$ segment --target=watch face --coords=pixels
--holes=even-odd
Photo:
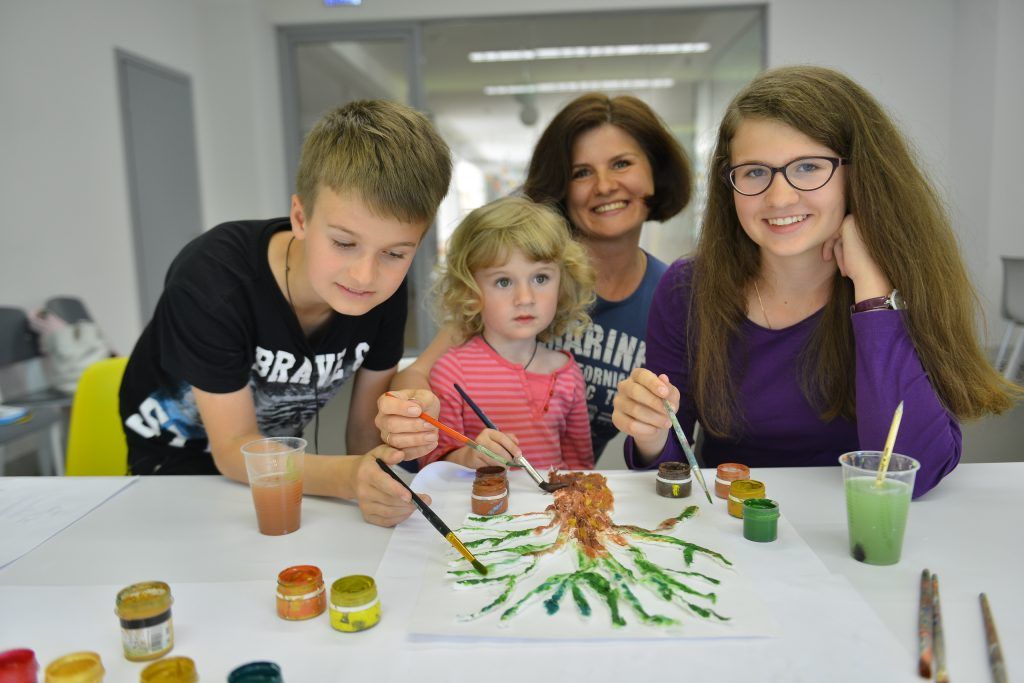
[[[897,290],[893,290],[889,297],[890,305],[893,310],[906,310],[906,303],[901,293]]]

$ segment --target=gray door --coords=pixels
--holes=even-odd
[[[170,263],[184,245],[202,232],[197,159],[190,77],[121,51],[117,50],[116,55],[128,178],[142,320],[147,321],[151,317],[163,288],[165,274]]]

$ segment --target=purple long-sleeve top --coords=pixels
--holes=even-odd
[[[963,446],[958,422],[941,404],[923,368],[904,323],[902,311],[880,310],[851,315],[855,341],[856,421],[840,418],[825,423],[800,390],[799,355],[820,319],[822,310],[786,329],[768,330],[745,318],[731,350],[737,379],[737,406],[743,422],[734,438],[722,439],[705,432],[701,455],[705,465],[712,468],[723,462],[739,462],[752,467],[837,465],[841,453],[857,450],[882,450],[895,408],[902,399],[905,411],[893,452],[909,455],[922,463],[915,480],[914,497],[925,494],[958,464]],[[690,373],[687,364],[687,328],[693,262],[685,259],[673,263],[660,281],[653,298],[647,325],[647,369],[659,375],[664,373],[681,394],[678,418],[692,440],[692,427],[699,416],[690,391]],[[655,468],[664,461],[686,461],[679,444],[671,434],[660,456],[643,469]],[[626,465],[635,470],[633,440],[628,438],[625,449]]]

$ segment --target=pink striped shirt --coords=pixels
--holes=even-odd
[[[520,449],[533,466],[539,470],[551,467],[562,469],[594,469],[594,460],[582,372],[570,353],[563,351],[569,361],[549,375],[527,372],[499,355],[478,336],[450,350],[435,363],[430,374],[431,389],[441,401],[439,420],[474,440],[485,426],[453,387],[457,382],[501,431],[518,437]],[[463,445],[441,431],[437,450],[420,459],[422,467]]]

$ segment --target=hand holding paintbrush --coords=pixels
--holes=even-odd
[[[638,368],[633,370],[628,378],[619,384],[614,400],[613,423],[621,431],[632,437],[634,442],[634,465],[642,467],[656,458],[665,448],[673,427],[670,417],[665,408],[665,402],[677,406],[681,404],[679,390],[671,384],[667,375],[656,375],[648,369]]]

